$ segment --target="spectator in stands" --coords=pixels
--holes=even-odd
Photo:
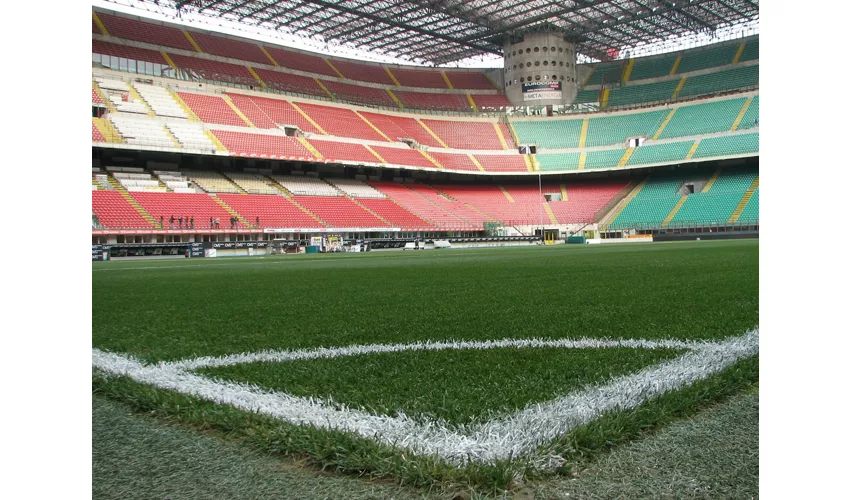
[[[216,229],[220,228],[220,218],[216,218],[215,221],[215,227]]]
[[[170,229],[173,229],[174,227],[174,225],[175,219],[173,215],[170,218],[169,223],[170,221]]]
[[[163,217],[161,214],[160,219],[160,227],[163,228],[164,228],[164,224]]]
[[[256,218],[256,227],[258,228],[260,227],[260,223],[258,215]]]
[[[190,225],[191,229],[194,229],[194,219],[193,215],[190,219]]]
[[[178,225],[179,229],[182,229],[183,227],[183,216],[178,216]]]
[[[210,217],[209,224],[210,229],[214,228],[214,221],[213,217]]]

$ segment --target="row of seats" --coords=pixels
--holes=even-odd
[[[671,220],[672,224],[724,223],[728,221],[747,190],[755,180],[757,173],[754,169],[747,168],[726,171],[722,171],[708,192],[699,192],[688,195],[684,203]]]
[[[134,87],[156,115],[168,117],[188,118],[186,111],[177,103],[169,92],[164,88],[160,86],[140,83],[135,83]]]
[[[177,147],[165,129],[164,125],[155,120],[152,120],[147,117],[137,117],[131,114],[121,113],[110,113],[109,119],[126,143],[147,146],[162,148],[172,148]]]

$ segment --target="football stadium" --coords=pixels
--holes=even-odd
[[[470,0],[303,0],[97,1],[92,3],[91,70],[92,372],[95,498],[159,498],[138,484],[152,469],[124,479],[124,492],[97,467],[122,439],[98,437],[129,423],[98,424],[112,410],[153,429],[125,463],[144,461],[168,430],[196,441],[187,468],[231,445],[260,460],[347,483],[341,492],[291,489],[278,497],[364,498],[509,496],[551,498],[683,497],[746,498],[758,496],[758,436],[728,404],[741,401],[757,415],[759,363],[759,2],[748,0]],[[667,490],[549,490],[628,450],[649,449],[684,425],[701,429],[699,436],[736,441],[727,447],[687,437],[676,449],[698,450],[730,468],[720,472],[693,465],[699,485],[685,481]],[[232,480],[233,489],[168,491],[168,498],[274,497]],[[659,466],[638,462],[618,473],[625,483]],[[227,474],[194,481],[229,485]],[[724,490],[712,482],[722,475],[736,487]],[[255,468],[250,483],[262,483],[264,466]]]

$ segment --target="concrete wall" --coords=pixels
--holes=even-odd
[[[513,105],[519,106],[564,105],[573,103],[577,94],[579,82],[576,73],[576,58],[574,45],[555,33],[534,33],[526,34],[523,41],[512,43],[508,41],[505,46],[504,71],[506,96]],[[556,81],[562,83],[562,93],[560,99],[544,99],[526,100],[522,90],[523,84],[546,83]]]

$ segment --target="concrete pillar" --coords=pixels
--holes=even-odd
[[[506,40],[504,51],[504,65],[505,89],[508,100],[515,106],[542,106],[551,105],[556,106],[572,104],[577,94],[579,82],[577,77],[575,47],[558,33],[527,33],[519,40]]]

